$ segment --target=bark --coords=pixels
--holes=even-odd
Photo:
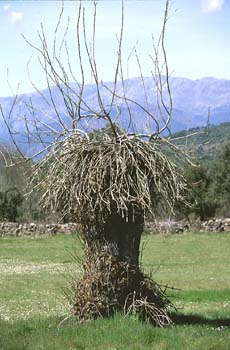
[[[130,264],[138,266],[139,264],[140,241],[143,230],[144,220],[144,215],[142,212],[136,213],[133,217],[131,210],[128,218],[124,218],[117,213],[113,213],[107,218],[106,222],[102,225],[92,225],[88,223],[87,228],[84,229],[86,240],[89,248],[98,252],[107,252],[113,256],[120,261],[124,261]]]
[[[117,257],[121,261],[125,261],[130,264],[138,266],[139,262],[139,256],[140,242],[141,236],[143,229],[143,216],[139,214],[135,216],[132,221],[130,217],[128,222],[118,214],[112,214],[108,219],[105,225],[104,230],[105,241],[113,255]]]

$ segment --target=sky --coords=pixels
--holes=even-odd
[[[172,0],[170,6],[170,14],[167,26],[165,44],[167,52],[169,69],[172,76],[194,79],[210,76],[219,78],[230,79],[230,0]],[[42,22],[49,47],[52,53],[54,34],[62,6],[62,1],[16,1],[6,1],[0,0],[0,44],[1,48],[0,63],[0,97],[10,96],[16,91],[19,84],[19,93],[26,93],[34,90],[28,75],[28,61],[29,65],[30,77],[35,85],[40,89],[46,88],[46,81],[41,67],[38,60],[38,53],[23,38],[22,33],[31,44],[40,47],[38,32]],[[126,61],[135,44],[143,75],[150,76],[153,68],[150,57],[153,53],[152,35],[156,41],[162,27],[163,15],[165,0],[124,0],[124,32],[122,50],[122,59],[124,66],[125,77],[136,77],[141,74],[134,54],[131,57],[127,68]],[[95,46],[95,53],[100,79],[107,81],[113,80],[116,63],[117,47],[117,36],[120,32],[121,20],[121,0],[98,0],[97,5],[97,20]],[[69,18],[69,31],[66,38],[72,67],[75,75],[80,77],[76,40],[76,25],[79,1],[64,1],[64,11],[57,36],[57,44],[61,42]],[[93,9],[94,5],[93,1],[82,1],[85,11],[87,38],[88,42],[92,41]],[[85,82],[92,83],[92,78],[86,65],[85,67]],[[64,65],[68,63],[64,52],[60,55]],[[82,61],[87,62],[86,54],[82,52]]]

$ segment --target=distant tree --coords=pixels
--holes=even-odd
[[[13,146],[9,143],[0,143],[0,191],[5,191],[11,188],[17,188],[20,192],[24,192],[27,185],[29,181],[29,172],[33,163],[29,161],[25,163],[23,161],[24,159]],[[7,166],[13,163],[17,165],[11,166]]]
[[[5,213],[5,199],[4,192],[0,192],[0,218],[1,220],[4,219]]]
[[[189,167],[185,172],[185,176],[189,184],[190,184],[191,190],[187,192],[187,200],[190,205],[186,209],[186,214],[194,213],[195,215],[199,217],[202,221],[214,216],[216,208],[216,204],[212,197],[210,193],[210,188],[212,181],[209,169],[204,165],[200,165],[196,167]]]
[[[17,188],[11,188],[5,192],[5,193],[6,213],[7,217],[10,221],[16,221],[18,212],[18,208],[22,205],[23,200],[23,196],[22,195]]]
[[[18,210],[20,206],[21,206],[23,201],[23,197],[22,195],[17,188],[11,188],[4,192],[0,192],[0,215],[2,219],[6,219],[10,221],[14,222],[17,220]]]
[[[0,191],[1,195],[0,202],[0,218],[10,220],[8,217],[10,215],[6,213],[6,207],[3,203],[5,200],[6,192],[8,192],[11,202],[17,199],[16,198],[13,200],[12,193],[12,189],[16,189],[21,196],[30,191],[30,178],[34,161],[30,161],[24,162],[24,157],[22,161],[22,157],[12,145],[4,143],[0,143]],[[24,221],[33,220],[37,220],[41,218],[44,218],[44,214],[41,209],[39,205],[39,198],[38,193],[32,193],[27,200],[23,200],[22,204],[17,208],[17,220]],[[15,164],[14,166],[4,166],[12,163],[12,159]],[[14,217],[13,212],[12,212],[11,217]],[[7,211],[9,214],[9,207]],[[11,210],[14,211],[13,207]]]
[[[218,209],[219,214],[225,215],[229,215],[230,205],[230,143],[226,143],[218,151],[212,167],[212,174],[211,172],[212,180],[212,184],[210,190],[210,194]]]

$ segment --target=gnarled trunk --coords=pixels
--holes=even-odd
[[[102,222],[99,215],[85,217],[83,222],[84,236],[87,243],[86,248],[86,260],[82,267],[82,277],[73,287],[74,294],[71,301],[72,311],[78,318],[81,321],[92,319],[102,316],[107,317],[117,312],[123,312],[127,313],[134,312],[139,314],[142,319],[147,319],[154,324],[160,325],[169,324],[170,320],[167,315],[167,309],[170,303],[158,285],[142,272],[139,266],[139,252],[141,235],[143,230],[144,218],[144,211],[134,212],[130,210],[128,217],[124,218],[116,212],[111,213],[107,217],[106,221]]]
[[[124,261],[132,265],[139,266],[139,252],[141,235],[143,230],[144,217],[143,214],[139,214],[132,218],[128,218],[128,220],[115,213],[110,215],[107,221],[104,226],[104,235],[105,243],[108,247],[102,247],[103,249],[108,248],[109,252],[114,256],[120,261]]]
[[[129,264],[139,266],[139,254],[141,235],[143,231],[144,221],[144,212],[140,211],[134,215],[131,210],[129,217],[122,217],[119,213],[115,212],[111,213],[103,224],[98,224],[96,219],[96,224],[92,225],[90,221],[84,224],[83,228],[84,230],[84,236],[87,242],[87,245],[89,249],[99,254],[104,253],[108,253],[114,257],[118,261],[123,261]]]

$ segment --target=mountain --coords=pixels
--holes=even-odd
[[[211,78],[204,78],[195,80],[174,77],[176,78],[170,78],[170,85],[173,102],[173,112],[170,127],[173,132],[191,128],[204,126],[207,122],[208,114],[210,110],[209,124],[217,125],[221,123],[230,121],[230,80]],[[30,101],[32,100],[35,112],[39,118],[40,126],[46,123],[50,126],[56,129],[60,129],[60,124],[57,120],[50,98],[48,89],[41,91],[43,96],[36,92],[29,94],[20,95],[11,116],[11,120],[16,121],[15,131],[22,131],[24,127],[21,118],[26,115],[30,117]],[[148,127],[153,129],[156,128],[155,122],[150,118],[146,118],[147,114],[135,103],[129,103],[129,107],[132,113],[133,122],[130,126],[128,109],[126,105],[121,103],[119,98],[117,98],[112,109],[112,115],[115,121],[120,120],[120,126],[124,128],[128,128],[142,132],[146,132],[146,120],[148,119]],[[150,111],[154,113],[157,103],[155,89],[152,77],[145,77],[144,81],[146,92],[145,97],[142,80],[139,78],[133,78],[124,81],[127,97],[141,105],[146,107],[146,95],[148,102]],[[54,102],[58,112],[65,123],[69,124],[68,114],[57,87],[52,87],[51,89]],[[84,87],[84,98],[88,105],[93,108],[98,108],[97,97],[97,91],[94,85],[89,84]],[[109,106],[111,102],[111,95],[108,90],[113,88],[113,82],[106,83],[107,89],[100,85],[100,92],[105,106]],[[13,102],[13,97],[8,97],[4,98],[0,98],[0,103],[7,119]],[[6,141],[8,138],[8,133],[2,118],[0,120],[0,141]],[[89,125],[90,129],[102,127],[102,122],[95,119],[90,121]],[[118,81],[117,86],[117,95],[122,97],[123,93],[122,83]],[[72,83],[71,88],[76,91],[78,90],[77,84]],[[164,87],[163,93],[167,104],[167,93]],[[82,123],[81,127],[84,128],[88,125]]]

